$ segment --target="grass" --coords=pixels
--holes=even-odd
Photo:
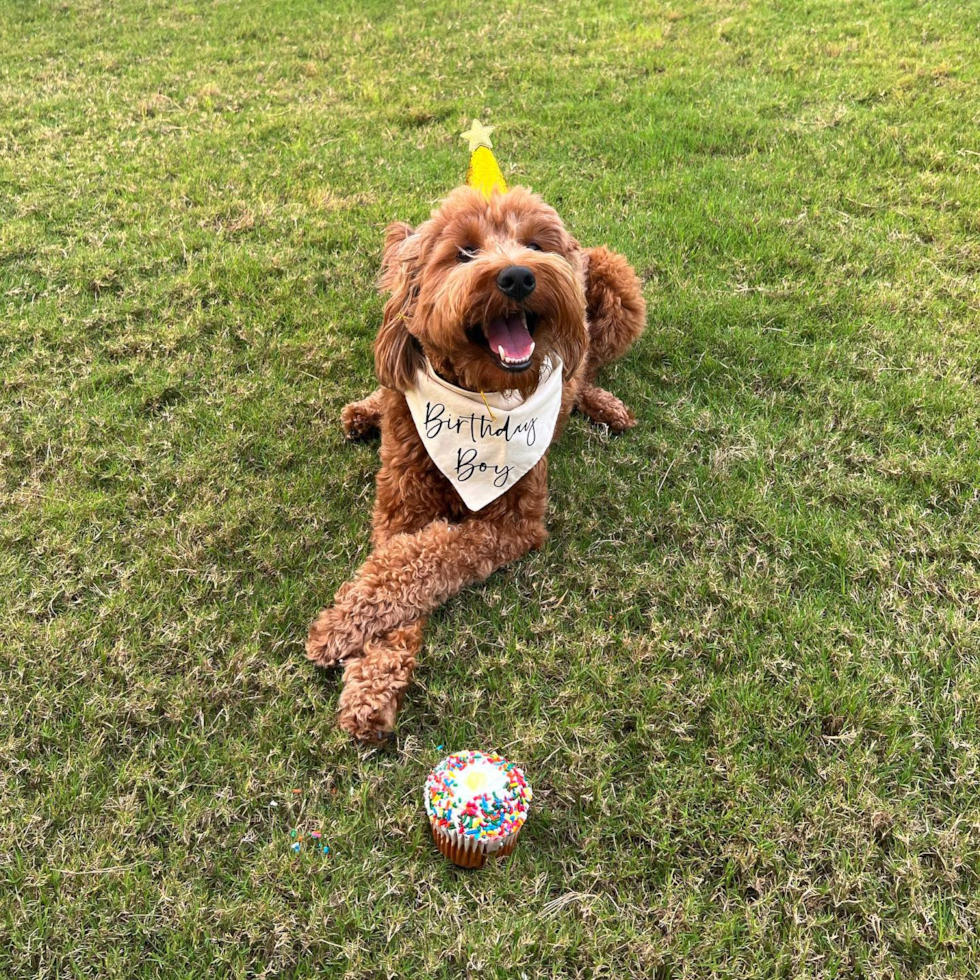
[[[980,268],[980,9],[954,0],[520,3],[218,2],[8,0],[0,9],[0,664],[0,975],[6,978],[345,977],[972,978],[980,961],[980,513],[980,346],[976,279]],[[475,115],[492,124],[504,174],[545,194],[581,240],[621,249],[643,275],[650,307],[648,334],[606,383],[639,413],[641,426],[618,440],[575,419],[552,457],[551,539],[546,549],[463,594],[433,619],[395,752],[360,754],[333,725],[338,678],[308,668],[301,653],[307,623],[366,553],[377,448],[343,445],[338,409],[373,385],[370,346],[382,306],[372,287],[385,222],[418,219],[466,173],[461,132]],[[419,791],[442,746],[497,748],[524,764],[536,788],[536,808],[514,860],[477,874],[454,871],[430,846]],[[331,855],[289,851],[295,829],[322,829]]]

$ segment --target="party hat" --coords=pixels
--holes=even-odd
[[[474,119],[470,130],[462,134],[461,138],[468,140],[471,158],[466,181],[467,185],[479,190],[489,200],[495,190],[504,193],[508,190],[502,174],[492,151],[492,144],[489,137],[494,127],[483,126],[478,120]]]

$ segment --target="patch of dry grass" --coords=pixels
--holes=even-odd
[[[956,2],[713,3],[453,6],[117,3],[38,4],[17,0],[0,9],[0,567],[3,682],[0,686],[0,974],[6,977],[513,977],[800,978],[973,977],[978,956],[978,686],[978,272],[977,11]],[[608,382],[641,416],[641,426],[620,440],[576,421],[553,456],[552,536],[547,548],[460,597],[434,618],[395,752],[360,755],[332,725],[338,682],[307,667],[300,650],[307,623],[366,552],[376,448],[341,444],[339,407],[370,387],[380,229],[393,217],[416,221],[466,172],[460,132],[474,115],[492,123],[504,173],[545,193],[584,243],[609,242],[643,272],[651,311],[648,335]],[[495,747],[523,762],[536,788],[536,811],[513,861],[475,875],[448,868],[427,840],[419,789],[439,747]],[[322,829],[332,854],[291,853],[291,829]]]

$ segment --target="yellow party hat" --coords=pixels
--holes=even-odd
[[[489,201],[494,190],[504,194],[507,190],[507,186],[492,151],[492,144],[489,137],[494,127],[486,127],[474,118],[470,130],[462,134],[461,138],[468,140],[471,158],[466,181],[467,185],[481,191]]]

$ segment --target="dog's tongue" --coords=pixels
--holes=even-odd
[[[533,341],[527,329],[524,315],[519,312],[493,319],[486,324],[487,339],[492,350],[497,354],[501,346],[508,359],[521,362],[529,359],[533,351]]]

